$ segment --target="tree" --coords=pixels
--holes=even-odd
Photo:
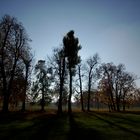
[[[9,102],[9,106],[11,110],[12,108],[12,110],[16,108],[20,102],[22,102],[24,95],[24,85],[25,81],[23,67],[21,69],[21,65],[19,65],[16,69],[14,79],[12,85],[12,94],[10,95]]]
[[[127,97],[130,97],[131,93],[132,90],[133,92],[135,85],[135,76],[125,71],[125,66],[122,64],[120,64],[117,66],[112,63],[108,63],[106,64],[102,64],[101,68],[102,73],[102,77],[100,81],[100,88],[106,96],[108,101],[108,105],[110,109],[110,110],[119,111],[120,111],[121,104],[123,106],[123,110],[125,110],[125,105],[127,101],[126,100]]]
[[[135,89],[136,91],[136,83],[135,85],[136,76],[135,76],[132,74],[127,72],[123,72],[121,73],[120,82],[121,97],[122,102],[121,100],[123,108],[123,112],[124,110],[125,112],[126,106],[129,102],[129,99],[133,97],[136,93]]]
[[[45,100],[48,96],[48,94],[47,94],[49,90],[49,88],[51,84],[51,76],[52,72],[51,68],[46,68],[45,64],[45,60],[39,60],[35,67],[36,81],[34,83],[33,88],[33,92],[35,92],[35,97],[38,97],[40,94],[41,92],[41,96],[42,94],[40,105],[41,103],[41,111],[44,111],[45,104]]]
[[[100,70],[102,74],[100,83],[102,91],[106,94],[108,98],[107,97],[108,103],[108,105],[110,109],[115,111],[116,109],[116,107],[114,99],[113,85],[113,81],[112,80],[114,71],[114,67],[112,63],[108,63],[106,64],[102,64],[102,67],[101,65]]]
[[[64,91],[64,86],[67,75],[66,70],[66,63],[65,59],[64,52],[63,48],[56,48],[58,49],[54,49],[54,54],[52,60],[53,61],[49,60],[51,61],[51,65],[55,72],[53,73],[55,73],[56,81],[56,86],[59,87],[59,92],[58,107],[58,112],[56,113],[61,114],[62,114],[62,103]]]
[[[77,67],[78,71],[78,84],[76,84],[76,86],[75,90],[78,94],[77,96],[76,94],[77,101],[80,102],[81,104],[81,110],[84,111],[85,109],[84,110],[84,105],[83,92],[83,87],[82,82],[83,84],[82,80],[83,74],[81,72],[83,68],[82,66],[83,66],[81,63],[77,65],[79,66]],[[78,92],[76,88],[77,88],[78,86],[79,90]],[[80,93],[80,98],[79,96]],[[77,83],[77,80],[76,81]],[[79,101],[79,100],[80,100],[81,101]]]
[[[98,55],[99,54],[95,54],[95,55],[92,56],[94,57],[90,57],[87,61],[87,69],[88,77],[87,75],[88,79],[88,94],[87,107],[87,111],[90,111],[90,103],[91,89],[92,84],[93,80],[94,77],[94,81],[96,79],[95,75],[96,77],[96,73],[95,69],[96,71],[95,67],[96,69],[98,62],[99,64],[99,59],[100,59]]]
[[[81,46],[79,44],[78,38],[75,38],[74,33],[74,31],[72,30],[70,31],[69,31],[63,39],[64,52],[66,59],[67,57],[67,66],[69,74],[69,92],[70,90],[68,101],[68,113],[70,114],[72,110],[71,105],[71,99],[73,91],[72,90],[72,80],[74,75],[75,75],[76,66],[79,62],[80,64],[80,56],[78,56],[78,52],[81,48]]]
[[[62,103],[64,91],[64,86],[67,78],[66,63],[65,59],[64,52],[63,48],[57,48],[53,50],[53,55],[52,57],[48,57],[49,61],[50,67],[52,67],[54,80],[55,83],[55,87],[53,87],[57,90],[55,90],[58,95],[57,94],[58,98],[58,112],[57,110],[58,115],[61,114],[62,114]]]
[[[24,92],[22,104],[22,111],[25,111],[25,107],[26,97],[27,96],[26,93],[28,88],[29,82],[29,74],[31,74],[30,67],[31,69],[31,63],[33,59],[33,58],[32,54],[31,54],[29,49],[28,49],[24,50],[24,51],[21,56],[21,58],[24,64],[25,70],[25,77],[24,88]]]
[[[2,19],[0,23],[0,69],[2,77],[2,84],[3,102],[3,106],[2,110],[5,112],[9,111],[8,110],[9,98],[12,94],[12,86],[15,74],[16,68],[20,59],[21,54],[23,49],[28,46],[28,43],[30,40],[24,28],[21,23],[18,22],[17,19],[8,15],[5,15]]]

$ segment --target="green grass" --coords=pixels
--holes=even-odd
[[[91,112],[89,113],[83,113],[75,114],[74,116],[74,120],[77,125],[79,128],[84,130],[85,129],[90,130],[91,133],[91,137],[94,137],[94,134],[97,140],[99,135],[100,136],[99,139],[108,140],[133,140],[140,139],[140,115],[132,114],[113,113],[105,113]],[[95,134],[93,133],[96,132]]]
[[[65,113],[61,116],[57,116],[55,112],[54,111],[50,111],[48,112],[29,112],[23,113],[17,112],[13,112],[6,114],[4,114],[0,113],[0,140],[29,140],[33,139],[52,140],[80,140],[84,139],[103,140],[140,140],[140,114],[135,112],[121,113],[97,112],[74,112],[70,117]]]

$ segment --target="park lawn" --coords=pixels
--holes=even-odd
[[[98,140],[98,139],[107,140],[140,140],[140,115],[134,114],[120,113],[116,113],[98,112],[92,112],[88,113],[75,113],[73,116],[75,122],[73,123],[77,124],[77,126],[81,132],[79,132],[79,134],[82,133],[83,136],[79,136],[82,138],[85,137],[93,137],[93,139]],[[85,131],[86,133],[83,132]]]
[[[79,111],[73,112],[71,116],[68,116],[66,112],[61,116],[57,116],[55,112],[51,111],[47,112],[41,113],[43,112],[28,112],[24,113],[18,112],[13,112],[6,114],[4,114],[0,113],[0,140],[29,140],[33,139],[54,140],[79,140],[83,139],[104,140],[140,140],[140,116],[139,114],[131,113],[120,113],[98,112],[81,112]]]

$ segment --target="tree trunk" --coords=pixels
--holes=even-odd
[[[126,97],[126,92],[124,92],[123,99],[123,111],[125,111],[126,106],[125,95]]]
[[[13,69],[9,82],[9,83],[8,85],[5,81],[5,86],[3,83],[3,93],[4,97],[3,102],[3,106],[2,111],[4,112],[8,112],[9,111],[8,106],[9,108],[9,98],[12,93],[12,83],[14,78],[14,74],[16,63],[13,67]]]
[[[23,95],[24,94],[23,96],[22,109],[20,110],[25,111],[25,107],[26,95],[27,83],[27,79],[25,77],[25,84],[24,91]]]
[[[124,102],[123,103],[123,111],[125,111],[126,106]]]
[[[79,79],[80,85],[80,89],[81,101],[81,110],[84,111],[83,99],[82,86],[81,73],[80,66],[78,66],[79,74]]]
[[[5,91],[4,95],[3,104],[2,111],[4,112],[8,112],[9,110],[8,105],[9,107],[9,97],[7,91]]]
[[[91,86],[91,77],[89,73],[89,77],[88,88],[88,98],[87,111],[90,111],[90,98]]]
[[[3,82],[3,90],[2,88],[3,94],[3,102],[2,111],[4,112],[8,112],[9,111],[8,107],[9,103],[9,94],[7,89],[7,85],[5,76],[4,75]]]
[[[85,111],[83,101],[83,95],[81,90],[81,110],[84,111]]]
[[[62,92],[61,90],[59,97],[58,106],[58,110],[57,114],[59,115],[62,114]]]
[[[71,114],[72,110],[71,104],[72,90],[72,73],[71,68],[69,68],[69,72],[70,80],[69,87],[70,91],[68,99],[68,113]]]
[[[120,109],[120,103],[118,97],[117,96],[116,102],[117,110],[119,113]]]
[[[25,106],[26,98],[26,94],[28,81],[28,77],[29,65],[27,63],[26,68],[26,74],[25,79],[24,92],[22,105],[22,109],[20,110],[25,111]]]
[[[4,92],[3,90],[4,96],[3,107],[2,111],[3,109],[3,112],[7,112],[10,110],[8,109],[9,103],[9,98],[12,93],[12,87],[14,76],[15,71],[17,62],[17,60],[15,57],[15,63],[14,61],[13,67],[11,72],[11,76],[8,84],[6,83],[5,82],[6,85],[2,86],[5,88],[3,88]],[[6,86],[7,84],[7,87]]]
[[[22,103],[22,107],[21,111],[23,111],[24,113],[25,109],[25,97]]]
[[[59,70],[60,74],[60,90],[59,95],[60,93],[59,97],[58,108],[58,114],[62,114],[62,100],[63,90],[64,82],[65,68],[65,58],[63,58],[62,71],[61,70],[61,65]]]
[[[123,107],[123,111],[125,111],[126,105],[125,97],[123,97],[123,104],[122,102]]]
[[[62,94],[63,94],[63,82],[61,81],[61,83],[60,83],[60,93],[59,94],[61,94],[59,95],[59,102],[58,102],[58,115],[62,114]],[[62,80],[62,79],[61,79]]]
[[[44,92],[44,88],[43,86],[42,93],[41,106],[41,111],[44,111],[45,101]]]
[[[90,88],[88,91],[88,100],[87,111],[90,111]]]
[[[113,95],[111,88],[110,90],[110,94],[111,100],[112,110],[115,111],[116,111],[116,108]]]

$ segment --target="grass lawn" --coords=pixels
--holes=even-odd
[[[24,113],[16,112],[11,112],[7,114],[4,114],[0,113],[0,140],[29,140],[33,139],[48,140],[79,140],[84,139],[90,140],[88,139],[95,140],[140,140],[140,114],[135,112],[124,113],[120,113],[98,112],[73,112],[71,116],[70,117],[66,114],[64,112],[64,115],[58,117],[54,111],[51,111],[47,112],[43,112],[45,113],[37,112],[28,112]]]

